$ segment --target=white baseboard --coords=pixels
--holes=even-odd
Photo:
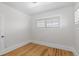
[[[74,47],[66,46],[58,44],[48,42],[40,41],[33,41],[31,42],[35,43],[48,46],[49,47],[57,48],[66,50],[71,51],[72,51],[74,55],[77,55],[77,53]]]
[[[5,49],[0,52],[0,55],[2,55],[11,51],[16,49],[17,48],[21,47],[22,46],[31,42],[29,39],[27,42],[23,42],[10,47]]]

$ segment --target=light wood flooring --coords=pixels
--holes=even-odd
[[[72,52],[60,49],[48,47],[46,46],[33,43],[29,43],[29,44],[23,46],[12,51],[3,55],[4,56],[73,56],[73,53]]]

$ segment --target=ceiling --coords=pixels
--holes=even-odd
[[[3,3],[8,5],[14,8],[15,8],[20,11],[26,14],[30,15],[34,15],[45,12],[50,10],[54,10],[58,8],[66,7],[67,6],[75,4],[72,2],[3,2]]]

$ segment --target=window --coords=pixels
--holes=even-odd
[[[58,27],[59,25],[59,24],[58,20],[60,19],[50,19],[52,20],[47,20],[47,27]]]
[[[79,24],[79,10],[78,8],[75,12],[75,24]]]
[[[37,27],[41,27],[50,28],[55,28],[59,27],[60,19],[59,17],[54,17],[52,18],[48,18],[42,19],[37,21]]]
[[[45,27],[45,21],[43,20],[39,20],[41,21],[37,21],[37,27]]]

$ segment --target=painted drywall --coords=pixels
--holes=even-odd
[[[73,13],[74,7],[72,6],[67,6],[69,7],[65,7],[54,10],[51,10],[45,13],[39,14],[35,14],[37,15],[33,16],[32,25],[33,23],[32,28],[32,39],[35,39],[32,41],[41,41],[51,43],[53,43],[65,46],[74,47],[75,46],[74,43],[75,43],[74,36],[74,26],[73,28],[74,24],[74,11]],[[60,27],[58,28],[37,28],[36,23],[37,20],[42,19],[48,17],[54,17],[55,16],[60,16]]]
[[[5,43],[5,48],[8,48],[19,44],[25,42],[29,40],[29,24],[30,16],[27,15],[22,13],[22,12],[19,11],[6,5],[2,3],[0,3],[0,16],[1,14],[4,18],[5,22],[5,34],[2,35],[5,35],[4,43],[5,41],[4,45]]]

